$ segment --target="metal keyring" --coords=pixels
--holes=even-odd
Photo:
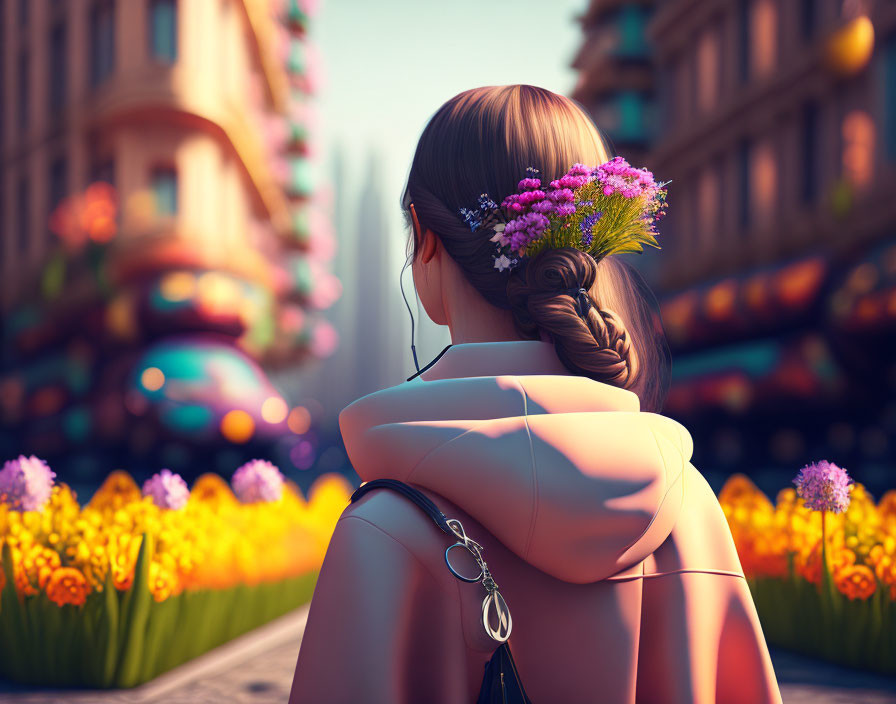
[[[478,582],[483,578],[484,573],[480,564],[480,574],[475,578],[468,578],[458,573],[453,567],[448,557],[449,551],[454,548],[461,547],[467,549],[473,556],[477,560],[477,564],[479,564],[477,556],[474,550],[467,545],[459,542],[448,547],[445,552],[445,559],[449,569],[457,578],[465,582],[472,583]]]

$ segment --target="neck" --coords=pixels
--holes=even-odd
[[[446,315],[452,344],[458,344],[484,342],[518,341],[522,339],[516,331],[510,311],[503,310],[491,305],[467,306],[459,305],[457,306],[447,306]]]

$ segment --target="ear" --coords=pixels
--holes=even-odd
[[[422,247],[420,253],[423,263],[428,263],[438,253],[439,245],[438,238],[432,230],[427,228],[424,233]]]

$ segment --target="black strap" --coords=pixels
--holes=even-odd
[[[383,478],[370,481],[361,486],[352,494],[350,502],[354,502],[369,491],[378,488],[389,488],[402,494],[418,505],[421,509],[427,513],[441,530],[447,534],[454,535],[447,523],[447,518],[429,498],[417,489],[403,482],[392,479]]]
[[[432,360],[426,365],[405,381],[410,381],[419,375],[427,370],[437,362],[453,344],[453,343],[447,346]]]

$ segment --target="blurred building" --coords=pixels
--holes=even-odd
[[[33,452],[49,457],[85,456],[85,476],[111,460],[126,466],[164,464],[185,472],[224,468],[246,453],[259,453],[294,428],[307,431],[262,368],[292,366],[333,352],[336,334],[321,313],[339,296],[339,282],[326,269],[334,250],[325,199],[320,198],[313,165],[313,99],[319,68],[306,32],[312,3],[293,0],[73,0],[28,0],[0,4],[0,93],[3,97],[0,172],[0,293],[3,309],[3,347],[0,365],[4,453]],[[195,466],[196,457],[223,459],[218,466]],[[295,466],[309,467],[314,456],[305,448]],[[94,462],[98,447],[109,454]]]
[[[616,140],[617,152],[636,161],[641,159],[669,184],[670,213],[661,231],[662,251],[645,255],[656,260],[645,270],[660,300],[674,358],[673,383],[665,410],[695,430],[695,463],[716,478],[738,469],[755,475],[770,490],[781,486],[797,466],[821,457],[840,462],[876,490],[892,485],[896,429],[896,200],[896,10],[892,3],[854,0],[724,0],[709,2],[662,0],[652,3],[649,20],[642,4],[635,23],[635,4],[594,0],[582,19],[588,37],[576,63],[582,72],[575,95],[613,135],[623,120],[651,125],[647,145]],[[647,94],[642,73],[621,71],[618,48],[635,25],[647,48],[640,44],[639,71],[647,53],[652,67],[652,92]],[[627,119],[623,117],[615,95],[643,94]],[[599,38],[610,49],[588,49]]]

